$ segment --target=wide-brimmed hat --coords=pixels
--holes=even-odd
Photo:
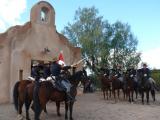
[[[142,63],[144,64],[142,65],[147,67],[147,63]]]
[[[37,61],[33,61],[32,66],[35,67],[33,66],[38,66],[39,64],[39,62]]]

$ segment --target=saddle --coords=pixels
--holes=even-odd
[[[46,80],[51,82],[53,86],[53,88],[57,89],[59,91],[65,91],[65,87],[63,86],[62,86],[60,78],[56,78],[55,76],[51,76],[46,79]]]

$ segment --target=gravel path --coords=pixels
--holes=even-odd
[[[73,114],[74,120],[160,120],[160,94],[159,94],[155,97],[157,98],[156,102],[153,103],[151,100],[150,105],[142,105],[139,98],[135,103],[131,104],[126,101],[121,100],[116,103],[113,102],[113,100],[103,100],[102,93],[98,92],[97,92],[93,94],[87,94],[79,95],[77,98],[77,100],[74,106],[74,112]],[[64,120],[64,104],[61,105],[61,111],[62,115],[61,117],[57,117],[55,103],[50,103],[47,105],[48,115],[42,112],[41,119],[42,120]],[[17,115],[12,104],[2,104],[4,105],[0,105],[0,120],[17,120]],[[33,120],[33,113],[34,112],[30,111],[32,120]]]

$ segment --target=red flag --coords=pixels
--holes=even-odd
[[[63,53],[61,51],[59,55],[59,60],[64,61]]]
[[[58,62],[60,65],[65,65],[63,54],[63,52],[61,51],[58,58],[59,59]]]

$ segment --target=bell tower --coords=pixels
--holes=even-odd
[[[47,2],[45,1],[41,1],[39,2],[35,5],[32,7],[30,15],[30,20],[32,24],[41,24],[49,26],[55,26],[55,12],[54,8]]]

